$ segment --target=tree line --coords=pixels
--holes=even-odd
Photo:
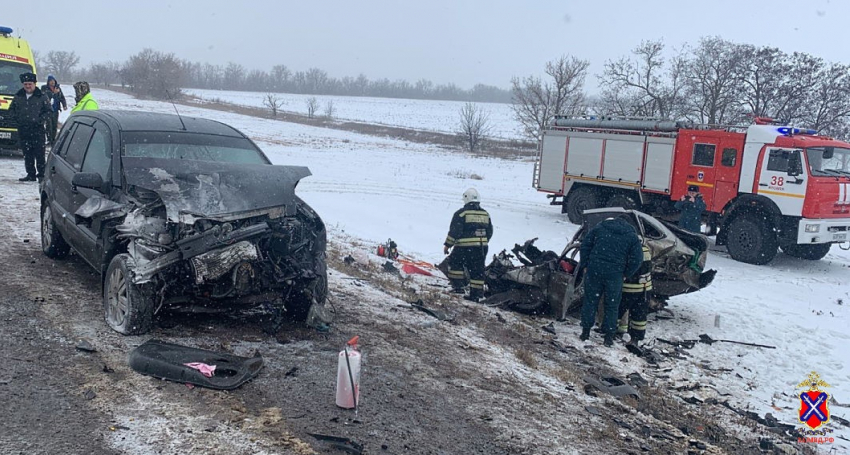
[[[686,46],[666,58],[662,41],[644,41],[628,55],[605,62],[603,73],[596,76],[602,90],[598,96],[589,97],[584,89],[589,62],[567,55],[547,63],[543,76],[516,77],[512,80],[513,108],[528,137],[539,138],[543,127],[557,115],[573,116],[610,115],[629,117],[646,117],[689,121],[700,124],[727,125],[750,125],[754,117],[770,117],[783,122],[813,128],[824,134],[840,138],[850,138],[850,65],[832,62],[801,52],[788,53],[774,47],[762,47],[736,43],[716,37],[704,37],[694,47]]]
[[[347,76],[336,79],[320,68],[311,68],[305,71],[294,71],[282,64],[273,66],[269,71],[245,68],[242,64],[232,63],[221,65],[195,62],[177,58],[174,54],[146,48],[123,62],[104,62],[92,63],[88,68],[78,68],[79,58],[74,52],[52,51],[36,56],[37,67],[43,72],[52,73],[64,80],[85,78],[91,83],[105,85],[120,84],[141,95],[164,99],[179,94],[181,88],[188,88],[324,95],[357,96],[509,103],[512,95],[509,90],[479,83],[470,89],[464,89],[452,83],[436,84],[429,80],[421,79],[412,83],[406,80],[370,79],[362,74],[356,77]]]
[[[542,74],[512,78],[510,90],[479,84],[466,91],[453,84],[438,85],[423,79],[413,83],[404,80],[370,79],[365,76],[336,78],[317,68],[294,72],[284,65],[276,65],[268,71],[247,69],[239,64],[216,65],[179,59],[174,54],[146,49],[121,62],[101,62],[79,69],[79,58],[74,52],[52,51],[35,57],[41,73],[53,73],[62,81],[85,79],[94,84],[119,84],[142,96],[164,99],[179,96],[181,87],[223,90],[240,90],[273,93],[362,96],[511,103],[516,118],[529,138],[539,138],[544,127],[557,115],[574,116],[609,115],[691,121],[698,124],[743,125],[752,123],[753,117],[771,117],[780,121],[816,129],[822,133],[841,138],[850,138],[850,65],[827,61],[806,53],[785,51],[774,47],[736,43],[717,37],[705,37],[668,54],[661,40],[643,41],[627,55],[605,62],[602,74],[595,75],[601,88],[599,95],[589,96],[585,87],[589,62],[566,54],[545,64]]]

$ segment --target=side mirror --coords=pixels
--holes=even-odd
[[[92,189],[96,190],[101,191],[104,183],[102,177],[97,173],[93,173],[81,172],[74,175],[71,182],[73,186]]]

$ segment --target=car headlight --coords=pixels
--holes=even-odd
[[[810,233],[815,233],[819,232],[820,226],[819,224],[806,224],[805,228],[805,232]]]

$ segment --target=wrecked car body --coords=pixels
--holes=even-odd
[[[217,122],[169,115],[134,112],[91,111],[69,118],[49,159],[48,168],[57,170],[42,185],[42,248],[47,257],[60,257],[72,248],[102,274],[105,317],[110,327],[123,334],[143,334],[150,329],[152,317],[164,308],[188,308],[207,311],[229,309],[267,303],[290,316],[316,324],[327,322],[323,307],[327,293],[326,232],[321,218],[294,193],[298,180],[311,174],[306,167],[272,165],[266,156],[239,131]]]
[[[581,306],[583,297],[583,271],[578,271],[578,255],[582,240],[589,230],[604,219],[625,213],[630,216],[632,225],[650,250],[653,262],[653,294],[650,306],[655,310],[662,308],[670,297],[697,291],[706,287],[713,281],[716,270],[704,270],[707,257],[708,243],[704,236],[686,231],[638,211],[619,208],[605,208],[584,211],[585,222],[560,254],[550,251],[542,251],[533,245],[536,238],[514,247],[511,254],[505,251],[499,252],[485,270],[487,293],[486,303],[494,305],[506,305],[518,311],[538,314],[546,313],[559,320],[563,320],[568,312]],[[512,259],[518,260],[522,265],[516,265]]]

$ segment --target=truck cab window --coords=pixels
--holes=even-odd
[[[734,148],[724,148],[722,154],[721,161],[721,165],[725,167],[734,167],[736,163],[737,159],[737,150]]]
[[[692,160],[692,164],[696,166],[702,166],[711,167],[714,165],[714,161],[716,146],[712,144],[695,144],[694,147]]]
[[[768,157],[767,170],[772,171],[797,173],[794,175],[798,175],[802,174],[801,162],[799,152],[798,150],[780,150],[776,149],[770,151]]]

